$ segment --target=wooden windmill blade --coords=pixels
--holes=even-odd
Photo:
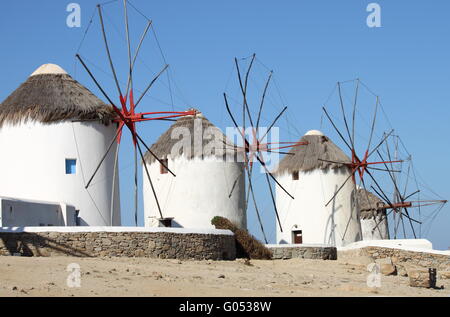
[[[404,212],[408,217],[411,210],[418,211],[420,216],[421,212],[420,212],[423,207],[437,206],[435,210],[440,210],[448,201],[444,199],[423,199],[419,196],[422,191],[416,178],[412,161],[412,157],[406,149],[408,157],[407,161],[408,163],[407,170],[404,178],[404,182],[403,186],[395,176],[396,175],[391,174],[391,178],[394,188],[396,196],[398,199],[395,206],[387,206],[390,208],[397,208],[404,211]],[[394,141],[394,148],[393,152],[386,143],[386,151],[389,158],[392,158],[391,153],[394,152],[396,157],[399,150],[399,143],[400,137],[397,135],[391,137]],[[419,236],[421,236],[423,220],[417,221],[412,218],[409,220],[419,225]],[[400,213],[398,220],[399,222],[404,218]],[[379,158],[382,158],[382,154],[378,151]],[[416,232],[414,230],[412,235],[416,236]],[[405,231],[404,233],[405,238],[407,238]],[[412,190],[411,186],[416,186]],[[398,235],[396,231],[394,235]],[[394,211],[394,216],[397,216]]]
[[[195,111],[187,111],[181,112],[169,111],[147,112],[135,112],[136,108],[147,94],[154,84],[167,69],[168,65],[166,64],[159,73],[155,75],[135,103],[134,98],[134,84],[133,75],[135,66],[141,47],[153,22],[147,18],[146,26],[141,36],[133,55],[131,48],[131,41],[129,23],[127,0],[123,0],[125,34],[128,59],[128,67],[125,94],[123,94],[112,57],[102,11],[102,5],[97,5],[97,9],[101,27],[101,32],[105,49],[111,72],[112,72],[121,108],[117,107],[111,98],[93,74],[79,54],[75,55],[102,94],[109,101],[116,116],[112,121],[118,124],[118,128],[115,137],[90,178],[86,186],[88,188],[100,167],[104,162],[115,142],[118,144],[114,160],[114,167],[113,184],[115,183],[116,177],[116,170],[120,145],[124,125],[129,130],[132,138],[134,150],[134,215],[135,223],[137,226],[138,198],[138,154],[144,161],[141,145],[143,145],[156,160],[174,176],[176,175],[167,167],[165,163],[152,152],[137,131],[137,123],[146,121],[159,120],[168,120],[194,114]],[[162,212],[154,186],[147,169],[146,170],[147,178],[151,186],[154,197],[157,204],[159,212],[162,218]],[[113,187],[111,196],[115,194]]]
[[[396,179],[393,174],[394,173],[389,172],[390,179],[391,179],[395,190],[395,194],[396,192],[400,203],[400,208],[403,208],[408,218],[412,232],[413,232],[414,238],[417,238],[416,233],[414,227],[412,223],[412,220],[410,216],[407,208],[407,204],[405,204],[405,200],[401,193]],[[377,153],[381,160],[383,160],[383,156],[381,154],[377,149]],[[384,164],[386,168],[388,168],[387,164]],[[388,154],[390,157],[390,153],[388,150]]]
[[[401,160],[393,161],[369,162],[369,158],[385,143],[387,139],[393,132],[393,129],[387,134],[383,136],[379,143],[377,143],[375,147],[371,148],[375,130],[379,103],[379,97],[376,95],[375,110],[371,122],[368,142],[364,152],[361,156],[357,154],[355,137],[356,123],[356,111],[358,103],[358,99],[360,83],[360,79],[357,79],[355,93],[353,102],[352,119],[350,124],[345,110],[345,106],[342,95],[341,86],[341,82],[337,83],[339,98],[339,103],[340,113],[343,119],[345,128],[345,132],[342,132],[332,118],[324,105],[322,108],[326,117],[339,137],[350,151],[351,157],[351,162],[343,164],[347,165],[351,173],[351,177],[348,177],[335,192],[331,198],[327,200],[326,207],[335,199],[351,178],[356,187],[356,173],[359,174],[360,183],[364,184],[364,175],[368,173],[370,169],[388,172],[391,169],[381,169],[373,166],[376,165],[389,164],[401,162]],[[335,163],[342,164],[343,162],[332,161],[328,160],[331,163]]]
[[[243,147],[236,147],[235,151],[243,152],[244,158],[244,168],[248,181],[247,193],[245,201],[246,210],[249,205],[250,199],[252,199],[260,226],[265,240],[267,241],[254,191],[253,180],[253,168],[255,162],[259,163],[264,171],[266,184],[269,188],[269,194],[280,230],[283,231],[272,187],[271,181],[275,182],[278,187],[292,199],[294,198],[269,170],[263,156],[263,152],[272,153],[276,153],[288,155],[293,155],[293,153],[285,152],[280,150],[308,144],[304,142],[292,142],[264,143],[265,138],[287,109],[286,105],[275,117],[266,131],[260,135],[260,126],[262,114],[269,86],[274,72],[270,70],[268,76],[265,80],[264,87],[261,94],[256,115],[256,127],[254,117],[250,108],[250,101],[248,98],[248,84],[251,77],[251,72],[256,60],[256,54],[252,54],[249,64],[245,71],[245,76],[242,76],[241,69],[238,58],[234,58],[234,66],[237,73],[238,88],[242,97],[242,125],[237,124],[236,116],[231,111],[226,92],[224,95],[224,99],[227,112],[237,130],[242,138]],[[251,129],[252,139],[251,143],[245,134],[247,121]],[[231,187],[229,198],[233,194],[239,175]]]

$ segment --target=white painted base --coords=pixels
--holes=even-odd
[[[378,240],[389,239],[389,232],[387,218],[380,215],[376,218],[361,219],[361,225],[363,237],[363,240]]]
[[[212,217],[219,216],[227,218],[241,228],[246,228],[246,215],[244,211],[245,191],[245,181],[243,169],[243,163],[225,162],[214,157],[188,160],[183,157],[179,157],[174,160],[169,159],[168,167],[176,174],[176,178],[169,173],[161,175],[159,162],[147,165],[154,185],[164,218],[174,218],[171,224],[175,227],[211,229],[215,227],[211,224]],[[145,221],[145,227],[155,227],[159,225],[160,214],[143,166],[143,186]],[[231,196],[229,197],[235,179],[237,181]]]
[[[376,247],[380,247],[391,248],[409,251],[420,252],[425,252],[435,254],[450,255],[450,251],[444,250],[446,251],[438,250],[433,250],[432,244],[429,240],[423,239],[393,239],[391,240],[383,240],[361,241],[356,242],[348,245],[344,247],[338,247],[338,251],[345,251],[358,249],[371,246]]]
[[[0,128],[0,196],[9,197],[25,200],[60,202],[74,206],[78,210],[82,225],[111,225],[111,198],[115,144],[87,190],[85,186],[100,161],[116,132],[116,124],[106,126],[97,122],[77,122],[65,121],[60,123],[44,124],[36,122],[28,122],[13,126],[6,124]],[[115,187],[114,214],[112,224],[120,226],[120,210],[118,179]],[[66,174],[65,167],[65,159],[76,159],[76,174]]]
[[[0,197],[0,227],[14,227],[37,226],[76,226],[76,216],[74,207],[63,203],[57,203],[23,200],[19,200],[10,198]]]
[[[293,243],[293,230],[302,230],[303,244],[319,244],[335,246],[342,246],[362,239],[361,225],[357,209],[353,201],[353,194],[354,186],[350,179],[332,202],[327,206],[324,205],[332,198],[335,192],[349,176],[349,172],[345,167],[337,170],[315,170],[308,172],[299,172],[299,180],[293,180],[292,175],[287,173],[277,176],[277,179],[288,192],[293,195],[295,199],[291,199],[280,187],[276,186],[276,194],[277,206],[283,229],[282,233],[277,225],[277,244],[288,244]]]

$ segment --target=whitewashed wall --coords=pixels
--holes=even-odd
[[[378,240],[389,239],[389,232],[387,218],[382,215],[379,215],[375,218],[361,219],[361,223],[363,238],[363,240]]]
[[[299,180],[293,180],[291,174],[278,175],[277,179],[295,199],[293,200],[285,194],[283,190],[277,186],[276,191],[277,206],[283,229],[283,233],[277,226],[277,243],[293,243],[292,236],[292,230],[302,230],[304,244],[325,244],[335,246],[342,246],[352,242],[361,240],[362,235],[359,217],[352,201],[352,196],[354,185],[350,179],[332,203],[328,207],[324,206],[333,196],[336,191],[350,174],[347,169],[342,168],[335,170],[315,170],[308,172],[299,172]]]
[[[188,160],[183,157],[179,157],[174,160],[169,159],[168,166],[177,176],[173,177],[170,173],[160,174],[160,162],[147,164],[152,180],[154,184],[164,217],[174,217],[173,225],[177,227],[192,228],[214,228],[210,220],[215,216],[223,216],[242,228],[246,228],[246,215],[244,211],[245,197],[245,181],[243,169],[243,163],[225,162],[214,157],[208,157],[203,160],[199,159]],[[160,217],[154,197],[143,166],[143,185],[145,226],[150,227],[159,226],[157,221]],[[228,197],[235,179],[239,179],[231,197]]]
[[[0,195],[14,198],[60,202],[72,205],[80,211],[81,225],[98,226],[111,225],[111,217],[110,213],[113,169],[115,145],[88,189],[85,189],[85,185],[105,152],[116,131],[116,125],[105,126],[97,122],[66,122],[43,124],[35,122],[30,122],[15,126],[6,124],[0,130]],[[65,158],[72,159],[77,159],[76,174],[72,175],[65,175]],[[113,224],[120,225],[119,187],[116,185],[115,205]]]
[[[4,197],[0,197],[0,227],[14,227],[37,226],[76,226],[75,213],[75,209],[73,206],[62,203],[56,203],[39,201],[21,200]]]

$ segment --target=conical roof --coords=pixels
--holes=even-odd
[[[0,127],[6,122],[16,124],[23,121],[34,120],[39,122],[48,123],[72,119],[85,120],[101,120],[106,122],[112,118],[112,107],[107,105],[86,88],[75,80],[57,65],[51,64],[45,64],[40,67],[8,97],[0,104]]]
[[[301,145],[292,147],[289,155],[285,155],[281,161],[276,171],[276,174],[282,174],[286,172],[291,173],[295,171],[310,171],[316,169],[320,169],[339,168],[345,166],[345,164],[333,163],[322,161],[323,160],[338,162],[351,162],[350,158],[336,145],[326,136],[322,132],[315,130],[311,130],[304,135],[300,140],[300,142],[307,142],[307,145]]]
[[[385,212],[384,206],[384,202],[377,196],[370,192],[362,188],[358,188],[356,196],[360,212],[360,215],[362,219],[372,218],[381,213]]]
[[[160,159],[169,157],[172,159],[183,156],[189,159],[198,158],[203,158],[212,156],[221,157],[232,156],[236,155],[236,146],[230,142],[218,127],[213,124],[200,112],[196,110],[196,115],[185,116],[180,118],[165,132],[160,136],[156,143],[151,146],[150,150]],[[156,160],[152,154],[147,151],[144,157],[146,162],[151,163]]]

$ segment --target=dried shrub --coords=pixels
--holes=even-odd
[[[218,229],[227,229],[233,232],[235,236],[236,242],[237,258],[262,259],[272,259],[272,252],[263,244],[254,237],[247,231],[239,228],[234,224],[230,221],[224,217],[216,216],[210,222]]]

